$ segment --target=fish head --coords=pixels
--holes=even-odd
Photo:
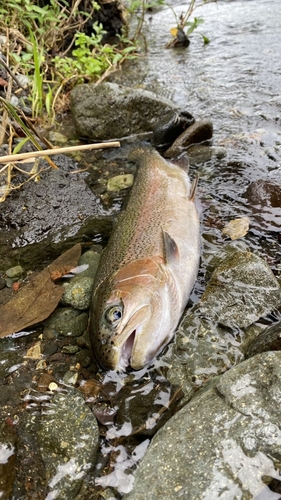
[[[136,273],[136,263],[128,264],[111,279],[104,281],[94,295],[92,318],[90,327],[94,352],[98,362],[105,368],[123,371],[129,366],[136,370],[140,369],[151,362],[162,348],[166,345],[172,336],[171,327],[171,313],[169,288],[165,271],[163,267],[151,259],[151,262],[142,263],[141,269]]]

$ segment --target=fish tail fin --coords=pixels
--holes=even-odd
[[[191,185],[189,197],[189,200],[194,201],[195,201],[195,199],[197,187],[199,180],[199,174],[196,174],[196,176]]]

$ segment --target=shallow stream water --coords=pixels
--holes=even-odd
[[[271,204],[263,193],[248,199],[247,188],[253,182],[261,179],[275,183],[280,186],[281,176],[280,162],[281,158],[281,61],[279,56],[281,12],[277,0],[251,0],[226,1],[208,4],[196,11],[196,16],[202,16],[205,21],[199,29],[210,39],[210,44],[204,45],[200,35],[195,32],[190,37],[191,42],[188,48],[165,49],[169,36],[169,30],[176,25],[172,9],[166,8],[151,16],[147,26],[148,54],[137,62],[128,77],[128,82],[134,81],[159,94],[170,98],[193,114],[197,119],[210,117],[214,126],[213,144],[226,147],[227,155],[223,160],[215,158],[191,166],[191,176],[196,171],[200,173],[199,193],[203,215],[203,240],[205,248],[214,245],[214,250],[226,242],[220,231],[227,221],[238,217],[249,216],[251,223],[246,242],[251,250],[260,252],[276,273],[280,265],[280,225],[281,219],[280,196]],[[173,8],[178,16],[185,11],[184,3],[173,2]]]
[[[115,79],[127,85],[140,86],[169,98],[192,113],[196,120],[207,117],[212,120],[214,127],[213,145],[225,148],[224,158],[212,157],[204,161],[191,161],[191,178],[198,171],[200,175],[198,194],[202,207],[202,261],[198,279],[192,297],[192,302],[197,302],[205,286],[210,261],[214,255],[229,243],[229,238],[223,236],[221,230],[228,221],[239,217],[248,216],[250,220],[250,229],[246,237],[237,244],[260,254],[268,263],[275,274],[280,276],[280,261],[281,241],[280,237],[281,199],[280,191],[272,198],[267,190],[249,195],[247,189],[251,183],[262,179],[280,187],[281,175],[281,60],[280,56],[281,36],[281,13],[279,0],[219,0],[204,7],[195,12],[206,20],[200,29],[210,40],[210,44],[204,45],[201,36],[194,31],[188,48],[165,49],[170,29],[176,25],[172,10],[166,7],[148,16],[145,30],[148,46],[148,53],[125,68]],[[112,475],[110,479],[101,479],[96,482],[103,488],[114,485],[121,496],[130,489],[133,479],[129,472],[145,451],[148,441],[147,435],[123,446],[115,438],[130,434],[131,424],[126,418],[126,405],[122,399],[113,400],[124,385],[125,377],[109,372],[102,381],[106,398],[113,401],[112,407],[124,406],[120,426],[100,429],[104,438],[110,438],[102,442],[97,470],[94,475],[100,476],[103,466]],[[16,446],[17,438],[11,429],[24,409],[26,391],[32,386],[32,369],[28,370],[28,361],[22,363],[21,348],[24,343],[23,339],[17,340],[4,340],[0,366],[3,379],[7,380],[7,386],[14,383],[20,401],[6,390],[1,391],[0,404],[11,412],[2,426],[11,443],[9,450],[4,444],[0,449],[0,466],[4,466]],[[130,376],[131,394],[139,392],[144,398],[150,391],[156,405],[161,401],[168,408],[177,397],[177,390],[166,386],[160,375],[142,371]],[[11,484],[2,484],[5,498],[34,498],[32,491],[40,488],[34,479],[24,478],[24,468],[19,478],[31,484],[25,488],[32,493],[26,497],[22,490],[19,496],[9,496]],[[24,456],[24,447],[30,450],[34,444],[30,436],[30,443],[22,440],[19,456],[23,461],[23,467],[29,468],[29,459]],[[34,412],[34,420],[40,412],[38,401],[46,402],[43,396],[33,405],[28,403],[29,412]],[[185,4],[173,2],[174,11],[179,15],[185,9]],[[79,498],[96,498],[92,490],[91,497],[86,493]],[[34,476],[36,469],[36,456],[32,463]],[[120,205],[120,199],[116,197],[116,207]],[[17,414],[10,409],[17,405]],[[12,376],[20,368],[19,375]],[[149,418],[149,410],[144,418]],[[57,498],[51,495],[46,498]]]

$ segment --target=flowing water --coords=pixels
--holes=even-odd
[[[159,94],[170,98],[193,114],[196,119],[210,118],[214,126],[213,144],[226,147],[226,157],[221,160],[213,158],[203,164],[197,163],[191,168],[191,176],[195,170],[200,173],[199,195],[203,209],[203,238],[205,249],[215,249],[226,242],[220,231],[229,220],[245,216],[251,218],[250,231],[245,241],[252,251],[259,251],[276,273],[280,265],[280,242],[281,202],[280,189],[281,171],[280,167],[281,153],[281,62],[279,53],[281,12],[278,0],[251,0],[231,1],[227,0],[209,4],[195,11],[196,16],[202,16],[205,21],[199,28],[211,41],[205,46],[201,37],[196,31],[190,37],[191,42],[188,48],[181,47],[170,49],[164,48],[169,38],[169,30],[176,25],[173,11],[167,7],[151,16],[147,23],[148,55],[136,62],[134,70],[129,72],[128,78]],[[273,200],[268,193],[260,192],[253,184],[252,195],[248,195],[247,189],[251,183],[258,180],[267,183],[276,185],[278,193]],[[173,2],[173,8],[178,17],[186,8],[184,3]]]
[[[279,0],[219,0],[198,10],[195,15],[204,17],[205,23],[199,28],[211,41],[205,46],[199,34],[192,34],[189,48],[164,49],[170,37],[169,30],[176,25],[172,10],[167,7],[148,15],[145,31],[149,52],[122,70],[122,83],[146,88],[171,99],[183,108],[191,112],[197,120],[207,117],[212,120],[214,127],[213,145],[225,148],[224,158],[214,156],[203,162],[197,159],[191,165],[191,177],[197,170],[200,174],[199,195],[202,207],[202,223],[203,251],[202,264],[192,300],[196,302],[204,289],[206,274],[211,256],[229,242],[229,238],[223,236],[221,230],[228,221],[240,217],[249,216],[251,228],[241,244],[264,257],[276,275],[280,275],[281,167],[281,131],[280,122],[281,100],[281,60],[280,56],[281,36],[281,13]],[[26,388],[32,385],[32,372],[27,370],[27,362],[22,363],[20,348],[25,342],[8,339],[2,342],[3,358],[0,363],[3,385],[1,406],[9,412],[3,428],[7,436],[11,435],[9,448],[4,444],[0,446],[0,467],[6,464],[16,445],[17,437],[10,429],[18,417],[11,408],[18,405],[18,412],[24,412],[23,404],[8,392],[8,384],[17,384],[19,399],[23,402]],[[133,477],[123,472],[134,467],[136,462],[143,454],[148,443],[147,436],[125,448],[114,441],[109,446],[105,440],[101,447],[98,476],[109,455],[115,457],[116,465],[106,464],[112,480],[100,479],[96,483],[104,487],[115,485],[121,495],[130,489]],[[169,407],[178,396],[177,390],[166,387],[160,375],[155,375],[152,383],[149,373],[141,371],[130,378],[131,389],[128,400],[134,398],[133,394],[140,393],[142,402],[147,393],[151,393],[151,407],[163,400],[163,407]],[[104,387],[110,388],[106,391],[113,400],[112,407],[125,406],[119,427],[102,428],[102,434],[110,439],[123,435],[128,435],[134,426],[126,418],[126,403],[114,398],[124,384],[125,377],[110,372],[103,381]],[[173,7],[178,16],[187,9],[184,3],[173,2]],[[19,458],[24,457],[23,467],[28,468],[29,463],[22,450],[29,444],[23,438]],[[13,486],[8,482],[0,486],[5,489],[4,498],[21,498],[8,495]],[[263,188],[259,188],[259,184],[254,184],[250,193],[248,187],[255,181],[264,181]],[[135,425],[135,430],[142,427],[141,419]],[[21,371],[12,380],[19,367]],[[149,418],[149,412],[143,418]]]

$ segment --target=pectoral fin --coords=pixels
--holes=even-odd
[[[179,252],[178,247],[175,241],[167,232],[163,230],[164,253],[165,264],[166,263],[167,264],[175,262],[178,262],[179,258]]]

